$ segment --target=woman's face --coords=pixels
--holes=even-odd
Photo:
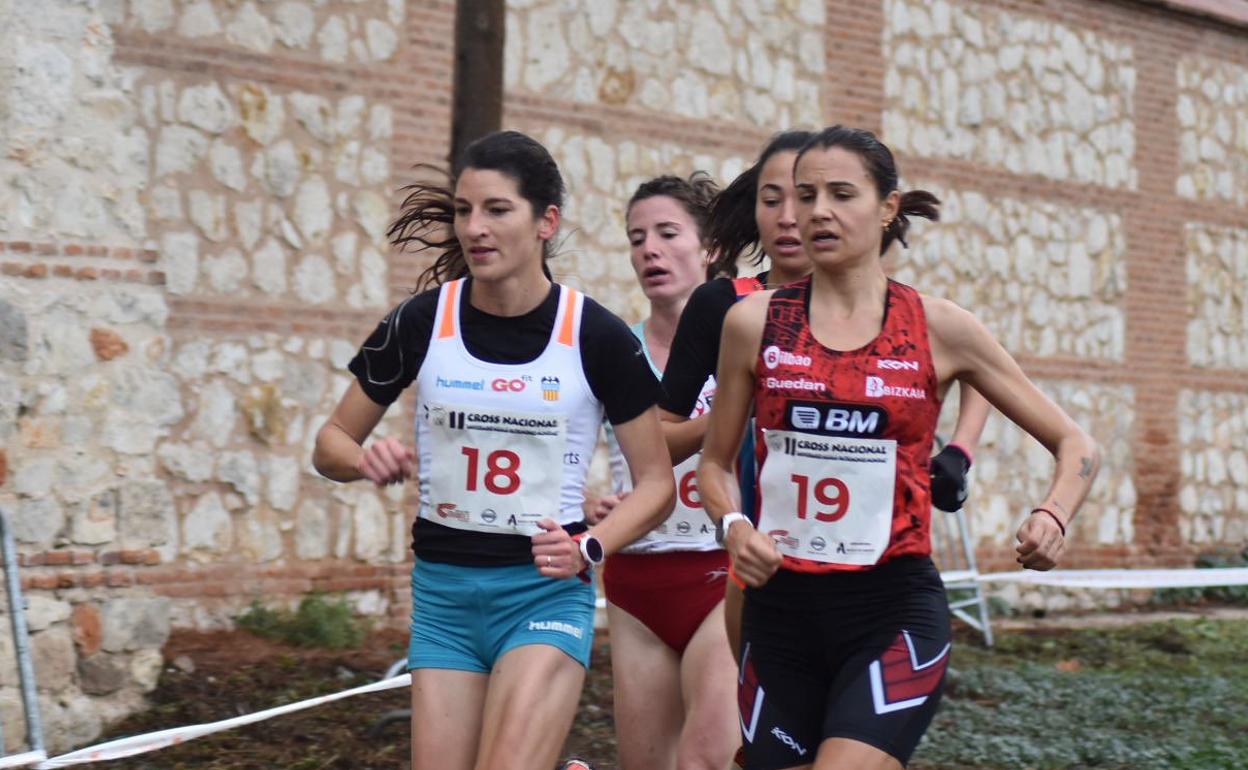
[[[791,275],[799,275],[810,271],[810,262],[803,249],[795,213],[795,190],[793,176],[793,166],[797,151],[783,151],[775,154],[767,160],[760,171],[756,195],[755,217],[762,247],[774,266]]]
[[[628,211],[626,227],[629,241],[631,263],[643,292],[651,302],[684,301],[704,279],[708,257],[702,246],[697,224],[681,203],[672,197],[660,195],[636,201]]]
[[[488,281],[510,277],[535,267],[540,271],[544,242],[553,236],[558,227],[559,210],[553,205],[536,217],[530,202],[520,194],[516,181],[506,174],[492,170],[467,168],[460,174],[456,187],[454,205],[454,232],[463,250],[468,268],[474,279]]]
[[[821,267],[847,266],[864,259],[878,260],[883,227],[897,215],[899,195],[895,190],[881,200],[874,182],[858,154],[840,147],[814,148],[806,152],[796,166],[797,216],[802,239],[812,262]]]

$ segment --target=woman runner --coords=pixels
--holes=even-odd
[[[603,576],[611,634],[615,726],[621,769],[629,770],[724,770],[740,743],[734,704],[735,667],[727,642],[722,608],[728,564],[696,495],[696,455],[676,466],[677,500],[673,513],[662,526],[608,559]],[[666,175],[641,184],[628,203],[626,225],[632,266],[650,305],[650,316],[632,327],[657,375],[667,363],[669,347],[684,306],[693,290],[702,282],[708,259],[702,244],[703,227],[716,187],[706,175],[696,174],[688,180]],[[607,514],[629,492],[628,468],[610,440],[614,495],[600,499],[588,515],[592,522]],[[709,379],[691,412],[696,416],[708,409],[714,381]]]
[[[796,220],[793,164],[799,150],[815,135],[811,131],[791,130],[774,135],[755,162],[717,196],[710,212],[705,241],[714,261],[707,270],[709,281],[694,291],[680,319],[663,376],[664,396],[660,403],[665,434],[674,463],[684,461],[701,447],[708,417],[689,417],[708,378],[713,382],[724,318],[731,307],[742,297],[766,287],[779,287],[799,280],[810,273],[812,265],[804,251]],[[988,413],[988,403],[971,389],[964,388],[953,440],[932,459],[933,504],[946,511],[958,510],[966,496],[966,475]],[[733,658],[739,660],[740,587],[734,582],[726,587],[725,616]],[[753,509],[753,481],[752,436],[747,436],[738,470],[742,492],[741,509],[749,516]],[[744,257],[757,266],[767,257],[771,268],[753,277],[735,278],[738,260]]]
[[[317,437],[314,462],[319,472],[339,482],[364,478],[378,485],[401,483],[418,471],[420,506],[414,529],[413,605],[409,665],[412,672],[412,769],[418,770],[550,769],[570,727],[589,660],[595,597],[587,573],[605,557],[659,525],[671,508],[674,486],[654,404],[659,389],[637,340],[623,322],[575,290],[551,282],[546,264],[551,239],[558,230],[564,183],[546,148],[518,132],[497,132],[476,141],[465,150],[452,191],[416,184],[390,234],[395,245],[415,243],[442,251],[421,282],[432,287],[405,300],[382,321],[349,365],[356,378]],[[584,479],[605,409],[634,477],[634,490],[605,521],[585,530],[581,508]],[[415,449],[394,437],[364,443],[392,402],[415,383]]]
[[[940,577],[930,560],[930,499],[928,464],[940,403],[952,380],[965,381],[1055,454],[1054,484],[1018,529],[1017,559],[1025,568],[1051,569],[1062,555],[1065,527],[1085,498],[1100,460],[1093,440],[1031,383],[1008,354],[973,316],[948,301],[930,298],[887,278],[878,258],[894,239],[905,238],[909,216],[937,217],[938,201],[927,192],[898,193],[895,163],[889,150],[867,131],[835,126],[821,132],[799,153],[794,170],[798,226],[815,268],[810,278],[776,291],[755,293],[730,310],[725,321],[716,396],[698,473],[705,507],[723,528],[736,573],[748,587],[743,617],[739,706],[748,770],[784,768],[897,768],[905,765],[931,719],[940,697],[950,646],[949,616]],[[733,465],[752,409],[755,416],[758,527],[737,510]]]

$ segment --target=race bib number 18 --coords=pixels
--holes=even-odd
[[[767,456],[760,473],[762,500],[759,529],[772,535],[781,554],[820,562],[853,565],[874,565],[886,549],[891,532],[896,472],[896,441],[890,439],[836,438],[783,430],[765,430]]]
[[[430,403],[428,415],[433,461],[429,474],[430,494],[428,518],[446,526],[477,531],[530,535],[541,531],[535,522],[547,517],[559,519],[566,428],[564,415],[514,412],[476,407],[464,409]]]

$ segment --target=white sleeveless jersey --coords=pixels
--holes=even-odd
[[[708,551],[720,549],[714,538],[714,527],[703,509],[697,488],[696,469],[701,456],[700,451],[673,468],[677,489],[677,497],[673,511],[665,522],[622,550],[627,553],[652,553],[686,551]],[[614,434],[608,424],[606,432],[613,489],[617,494],[631,490],[631,475]],[[713,375],[704,384],[690,417],[697,417],[709,410],[717,386]],[[644,336],[644,321],[629,327],[640,340],[648,362],[656,375],[661,377],[662,373],[651,358]]]
[[[534,361],[522,364],[500,364],[478,360],[467,351],[459,326],[463,279],[442,285],[428,350],[416,379],[415,437],[419,459],[420,517],[457,529],[529,536],[541,531],[535,522],[548,517],[566,526],[583,520],[583,488],[604,411],[585,378],[580,350],[580,327],[584,303],[583,294],[561,285],[558,309],[548,346]]]

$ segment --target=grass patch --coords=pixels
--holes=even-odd
[[[970,644],[955,646],[944,703],[916,756],[913,768],[1027,768],[1045,770],[1092,768],[1218,770],[1243,767],[1248,751],[1248,622],[1200,619],[1113,629],[1069,629],[1047,633],[1000,634],[997,649],[989,650]]]
[[[1158,589],[1153,592],[1152,603],[1159,606],[1187,605],[1205,603],[1217,603],[1243,606],[1248,605],[1248,585],[1218,586],[1167,589]],[[1248,549],[1238,552],[1225,550],[1206,553],[1199,556],[1194,563],[1195,568],[1241,568],[1248,567]]]
[[[246,612],[236,619],[238,626],[264,638],[279,640],[296,646],[335,649],[358,647],[368,630],[365,624],[354,617],[351,609],[344,599],[329,600],[322,595],[315,594],[302,599],[296,611],[266,608],[254,600]]]

